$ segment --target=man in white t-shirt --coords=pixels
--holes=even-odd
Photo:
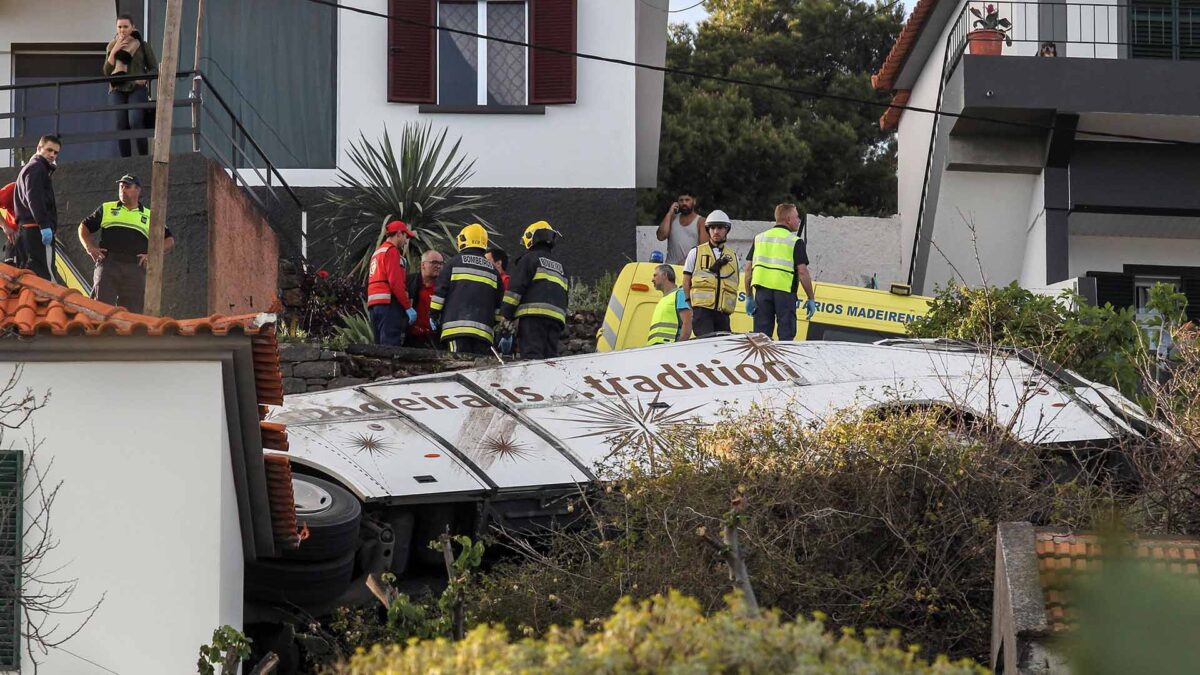
[[[665,215],[658,228],[656,234],[658,241],[667,241],[666,264],[679,265],[683,263],[689,251],[699,244],[708,241],[708,235],[705,229],[705,219],[696,212],[697,203],[693,195],[684,190]]]

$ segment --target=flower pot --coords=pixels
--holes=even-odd
[[[1005,32],[997,29],[977,29],[968,34],[969,53],[973,55],[1001,55],[1005,40]]]

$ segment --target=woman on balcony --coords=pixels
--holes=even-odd
[[[116,22],[116,34],[106,48],[107,57],[102,69],[105,75],[140,75],[154,72],[157,67],[157,62],[149,42],[143,40],[141,34],[137,31],[129,14],[120,14]],[[149,102],[148,80],[123,80],[110,83],[108,101],[111,106],[120,106]],[[114,111],[117,131],[147,128],[147,109],[138,108],[134,109],[121,109]],[[119,150],[122,157],[131,157],[131,139],[118,139]],[[148,155],[148,144],[146,138],[136,138],[138,155]]]

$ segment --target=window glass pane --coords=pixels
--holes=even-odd
[[[441,31],[439,35],[438,73],[439,83],[439,103],[445,105],[475,105],[478,101],[478,38]],[[478,8],[476,2],[441,2],[439,8],[439,25],[456,30],[478,32]]]
[[[502,105],[521,105],[525,104],[526,78],[526,48],[488,40],[487,47],[487,79],[488,103]],[[526,42],[525,2],[489,2],[487,9],[487,34],[492,37]]]

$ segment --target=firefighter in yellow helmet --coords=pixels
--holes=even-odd
[[[458,253],[443,267],[430,303],[430,316],[440,328],[440,340],[451,352],[482,354],[490,353],[494,338],[493,328],[504,292],[496,269],[485,256],[488,243],[487,233],[481,224],[469,224],[461,230],[457,238]]]
[[[521,240],[527,251],[518,260],[512,273],[508,289],[503,298],[502,314],[506,319],[517,319],[517,346],[523,359],[538,359],[558,356],[560,339],[567,320],[569,279],[561,262],[554,253],[554,247],[560,235],[547,221],[539,221],[527,226]]]

